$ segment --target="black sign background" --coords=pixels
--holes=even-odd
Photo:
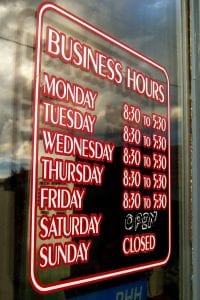
[[[170,233],[171,229],[170,176],[170,126],[169,81],[166,70],[161,66],[120,42],[52,3],[42,5],[38,10],[36,50],[34,103],[32,184],[31,193],[31,241],[30,275],[33,285],[37,291],[44,293],[100,281],[165,265],[168,261],[171,249]],[[42,173],[41,157],[48,157],[66,160],[66,156],[58,156],[45,153],[40,129],[46,129],[74,136],[85,137],[115,144],[113,163],[88,160],[78,157],[69,157],[72,161],[103,164],[105,168],[101,186],[82,185],[74,184],[72,188],[77,187],[86,188],[86,193],[81,211],[72,211],[76,214],[87,214],[102,213],[103,217],[99,237],[72,238],[73,242],[90,239],[92,244],[88,262],[75,264],[71,266],[62,266],[54,268],[41,269],[39,265],[39,249],[43,243],[50,243],[40,239],[39,221],[44,214],[51,216],[52,212],[40,211],[38,203],[40,199],[40,186],[48,184],[55,185],[54,182],[45,182]],[[44,72],[89,88],[98,92],[95,111],[86,111],[97,116],[93,134],[60,128],[44,124],[43,100],[56,105],[61,104],[58,100],[42,96],[43,78]],[[65,34],[120,62],[123,67],[121,84],[116,84],[97,75],[92,71],[85,71],[72,64],[64,62],[58,58],[47,55],[47,29],[50,25],[53,30]],[[149,98],[143,93],[129,89],[126,85],[126,74],[127,66],[145,78],[151,80],[164,87],[164,101],[159,101],[156,96]],[[122,241],[125,236],[145,235],[149,233],[155,235],[156,245],[153,251],[125,256],[122,250]],[[132,209],[124,210],[123,205],[123,195],[124,191],[139,191],[142,197],[151,197],[151,207],[146,210],[143,206],[138,210]],[[129,230],[125,230],[125,222],[130,214],[134,220],[139,213],[156,213],[156,220],[144,229],[140,224],[136,231],[134,226]],[[144,155],[151,156],[153,166],[153,154],[165,155],[167,162],[165,170],[144,166]],[[139,166],[123,163],[124,147],[131,149],[139,149],[141,154],[141,162]],[[142,115],[139,124],[123,119],[124,107],[125,102],[131,107],[139,107]],[[138,170],[141,176],[141,185],[136,188],[129,183],[128,187],[123,185],[124,169],[129,171]],[[165,193],[167,200],[166,208],[157,209],[153,201],[153,193]],[[155,180],[153,179],[155,172],[159,176],[165,175],[167,179],[166,187],[162,190],[158,186],[154,189]],[[163,131],[153,125],[153,118],[155,114],[165,119],[168,127]],[[141,140],[137,145],[132,138],[131,128],[140,130]],[[152,181],[152,187],[147,189],[143,186],[144,175],[150,177]],[[155,134],[156,140],[163,137],[167,146],[163,148],[152,139]],[[151,148],[145,145],[144,136],[151,137]],[[125,127],[130,129],[128,141],[124,137]],[[151,120],[151,126],[145,125],[144,116]],[[51,282],[46,280],[48,272],[53,273]],[[67,103],[62,103],[65,107],[78,108]],[[61,214],[57,210],[54,214]],[[127,178],[131,182],[133,178]],[[55,239],[53,243],[58,243]]]

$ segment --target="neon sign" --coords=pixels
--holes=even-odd
[[[31,186],[30,251],[30,279],[35,289],[42,294],[93,283],[165,265],[169,259],[171,248],[171,220],[170,157],[170,119],[169,80],[166,70],[162,66],[60,7],[52,3],[44,3],[38,9],[37,20],[34,98],[32,171]],[[47,279],[51,271],[51,281]]]

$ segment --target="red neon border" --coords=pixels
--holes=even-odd
[[[168,230],[169,247],[167,257],[162,260],[150,262],[146,264],[140,264],[136,266],[132,266],[115,270],[88,276],[84,276],[79,278],[70,279],[65,281],[48,284],[43,284],[38,281],[35,274],[36,262],[35,256],[36,250],[36,199],[38,183],[37,177],[38,171],[38,166],[37,162],[38,154],[39,109],[39,105],[41,66],[42,40],[43,17],[46,11],[51,10],[77,24],[86,30],[87,30],[131,55],[149,64],[153,67],[163,72],[167,80],[168,110],[168,182],[171,183],[171,176],[170,172],[171,168],[170,137],[170,118],[169,83],[169,78],[166,69],[155,62],[132,49],[127,45],[117,40],[112,36],[107,34],[55,4],[50,2],[45,2],[40,5],[37,12],[36,33],[36,52],[35,57],[34,88],[34,94],[33,109],[34,113],[33,132],[32,166],[31,183],[31,194],[30,217],[30,244],[29,277],[34,289],[38,292],[44,294],[93,283],[108,279],[115,278],[121,276],[138,272],[166,265],[170,257],[171,249],[171,188],[170,184],[168,185],[169,201],[169,219]]]

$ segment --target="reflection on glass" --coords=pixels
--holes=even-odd
[[[30,299],[45,298],[33,292],[29,284],[27,273],[27,257],[29,253],[28,238],[29,240],[28,221],[31,157],[32,149],[32,127],[33,119],[32,111],[35,44],[35,12],[38,6],[43,1],[12,1],[1,4],[2,17],[1,36],[0,44],[3,51],[0,57],[1,67],[0,73],[1,83],[0,160],[1,196],[2,202],[1,227],[6,229],[10,242],[2,244],[1,248],[6,258],[9,251],[11,260],[6,260],[1,270],[6,278],[0,285],[6,286],[5,299],[13,299],[15,293],[15,299]],[[144,115],[150,111],[163,116],[167,115],[166,107],[162,107],[154,101],[147,102],[140,96],[121,86],[117,86],[81,70],[69,64],[64,65],[57,59],[53,59],[43,51],[41,72],[55,75],[71,82],[76,82],[85,87],[89,87],[94,91],[98,91],[94,113],[97,117],[94,138],[104,142],[108,141],[116,145],[113,158],[115,163],[112,170],[111,164],[107,162],[103,190],[96,187],[90,187],[84,200],[84,213],[104,213],[105,217],[101,230],[109,238],[94,237],[95,242],[91,252],[92,265],[66,267],[64,265],[53,271],[46,271],[39,275],[42,282],[51,282],[81,275],[102,272],[114,268],[121,267],[124,258],[115,250],[122,246],[117,244],[118,236],[124,233],[120,231],[123,221],[128,214],[120,215],[121,203],[116,201],[122,193],[120,185],[121,171],[118,162],[122,156],[122,150],[121,129],[124,121],[121,116],[121,109],[125,100],[128,105],[140,106]],[[179,96],[177,86],[178,82],[176,52],[177,47],[176,32],[176,4],[171,1],[153,1],[150,6],[149,1],[127,1],[119,1],[101,2],[95,1],[89,2],[53,1],[60,5],[106,32],[125,42],[161,64],[168,70],[171,85],[172,157],[172,188],[173,216],[177,215],[178,207],[178,164],[179,118],[181,109],[178,105]],[[45,19],[45,24],[51,24],[61,31],[69,32],[71,36],[114,58],[120,60],[125,66],[133,63],[127,55],[113,47],[109,47],[98,38],[87,34],[69,22],[67,24],[49,13]],[[178,228],[173,224],[174,240],[172,258],[169,265],[165,272],[165,284],[174,289],[170,299],[178,299]],[[159,72],[140,61],[135,59],[134,64],[135,69],[166,84],[166,80]],[[48,212],[45,208],[38,211],[37,217],[46,216],[50,217],[54,214],[54,210]],[[131,215],[138,220],[137,229],[145,226],[145,222],[138,213]],[[40,157],[44,154],[44,144],[41,139],[38,143]],[[63,157],[68,160],[76,161],[81,159],[72,155]],[[91,135],[89,129],[87,134],[76,135],[87,139]],[[134,280],[142,277],[149,278],[149,274],[133,276]],[[70,183],[66,185],[69,191],[74,190],[74,184]],[[39,174],[40,185],[43,186],[41,168]],[[75,132],[62,129],[62,132],[73,135]],[[151,223],[159,224],[160,219],[156,217]],[[64,298],[64,293],[61,297],[58,293],[53,299]],[[117,183],[115,189],[111,188],[114,179]],[[87,108],[79,108],[81,112],[87,112]],[[126,277],[124,281],[132,281],[132,277]],[[99,284],[100,288],[108,286],[110,282],[103,285]],[[171,275],[174,271],[176,275],[174,279]],[[95,287],[90,285],[89,291]],[[81,290],[73,293],[81,294]],[[115,222],[109,221],[114,217]],[[47,131],[51,127],[46,125]]]

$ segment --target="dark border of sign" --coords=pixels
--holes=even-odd
[[[171,163],[170,159],[171,155],[170,150],[170,112],[169,89],[169,78],[167,72],[164,67],[163,67],[149,58],[132,49],[127,45],[119,41],[115,38],[94,27],[94,26],[79,18],[66,10],[51,2],[44,2],[39,7],[37,12],[36,31],[36,44],[34,77],[33,122],[33,131],[32,140],[33,144],[32,151],[32,168],[30,192],[31,197],[30,210],[30,245],[29,268],[29,275],[33,288],[40,293],[45,294],[90,284],[118,277],[159,267],[166,265],[170,257],[171,249],[171,176],[170,172],[171,168],[170,163]],[[114,270],[107,271],[102,273],[65,280],[49,284],[44,284],[38,281],[35,270],[36,270],[36,213],[37,197],[38,181],[37,177],[38,171],[38,145],[39,123],[39,110],[40,88],[41,64],[42,42],[43,19],[45,12],[50,10],[53,11],[63,17],[80,26],[91,33],[96,35],[112,45],[117,47],[129,54],[147,63],[158,70],[159,70],[165,75],[167,82],[167,94],[168,116],[168,183],[169,203],[168,207],[169,211],[168,235],[169,243],[169,247],[167,257],[161,260]]]

